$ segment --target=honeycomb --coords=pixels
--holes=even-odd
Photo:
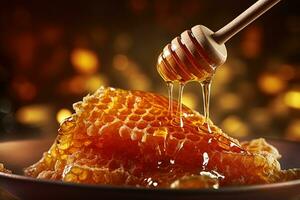
[[[208,132],[204,117],[197,112],[183,106],[184,126],[179,127],[179,112],[168,113],[168,99],[162,96],[148,92],[136,91],[129,91],[118,89],[101,87],[94,94],[84,97],[83,101],[73,104],[75,113],[61,124],[55,141],[49,151],[44,153],[42,159],[26,169],[24,173],[28,176],[44,179],[59,180],[69,182],[98,184],[129,185],[141,187],[188,188],[216,188],[220,186],[269,183],[300,178],[298,169],[282,171],[277,160],[280,156],[277,150],[262,139],[241,143],[228,136],[210,122],[211,133]],[[173,101],[174,110],[177,110],[177,102]]]

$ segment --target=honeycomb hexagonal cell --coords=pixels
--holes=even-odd
[[[131,185],[145,187],[198,188],[217,188],[221,186],[265,183],[269,183],[300,178],[299,170],[281,170],[278,160],[279,155],[278,151],[263,140],[241,143],[225,134],[222,130],[210,123],[212,133],[208,132],[204,117],[197,112],[183,106],[184,118],[184,126],[180,127],[176,121],[178,113],[174,112],[171,117],[168,111],[168,99],[162,96],[148,92],[136,91],[129,91],[111,88],[100,88],[94,94],[84,97],[82,102],[74,104],[75,113],[61,124],[56,140],[48,152],[45,152],[41,160],[26,169],[25,174],[32,177],[81,183],[124,185]],[[178,105],[174,100],[174,111]]]

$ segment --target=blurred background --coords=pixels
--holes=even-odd
[[[145,0],[101,1],[92,0],[88,1],[11,1],[1,2],[0,11],[0,135],[1,141],[39,137],[56,137],[58,124],[73,112],[72,104],[103,85],[127,89],[135,89],[167,94],[167,88],[156,70],[156,60],[163,47],[176,36],[195,25],[202,24],[216,31],[252,4],[255,0],[225,0]],[[212,90],[211,117],[215,124],[234,137],[255,136],[262,136],[286,138],[300,141],[300,5],[296,0],[289,0],[280,3],[227,43],[228,61],[217,70],[213,83]],[[186,86],[183,99],[186,105],[202,113],[202,102],[201,89],[199,83],[192,83]]]

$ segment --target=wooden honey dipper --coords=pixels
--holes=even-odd
[[[168,85],[169,95],[169,111],[172,116],[173,110],[173,82],[180,82],[178,101],[179,123],[180,127],[183,127],[182,97],[184,85],[188,82],[193,81],[197,81],[201,83],[203,96],[204,109],[204,113],[208,130],[210,133],[209,118],[209,105],[211,80],[216,68],[224,63],[227,57],[227,51],[224,43],[241,30],[280,1],[281,0],[259,0],[229,23],[219,30],[215,32],[202,25],[195,26],[190,30],[186,30],[179,36],[173,39],[169,44],[164,47],[163,52],[158,56],[157,70],[161,76]]]
[[[185,83],[191,81],[197,81],[202,82],[211,78],[216,68],[224,63],[227,57],[227,51],[224,43],[254,20],[264,13],[280,1],[281,0],[259,0],[233,20],[225,26],[216,32],[215,32],[202,25],[195,26],[190,30],[186,30],[179,36],[173,39],[169,44],[164,47],[163,51],[158,58],[157,69],[162,78],[167,82],[176,82]]]

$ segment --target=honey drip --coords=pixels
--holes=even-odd
[[[180,127],[183,127],[184,123],[183,125],[183,119],[182,104],[182,100],[183,92],[185,84],[184,83],[180,83],[179,86],[178,102],[178,109],[177,113],[179,114],[179,123]]]
[[[205,125],[206,125],[209,132],[210,133],[212,133],[209,123],[209,113],[210,97],[211,83],[211,79],[208,80],[200,83],[202,88],[203,104],[203,110],[205,118]]]
[[[174,84],[171,82],[167,82],[168,92],[168,98],[169,102],[168,111],[169,115],[172,116],[173,110],[173,88]]]
[[[205,118],[205,125],[210,134],[212,132],[209,123],[209,114],[210,98],[211,84],[212,80],[210,79],[207,80],[203,82],[198,82],[200,83],[202,88],[203,104],[203,110]],[[177,112],[179,119],[179,126],[182,127],[184,126],[183,120],[182,103],[182,98],[185,85],[185,83],[179,83],[179,87],[178,100]],[[170,116],[173,116],[173,93],[174,83],[170,81],[171,82],[167,82],[168,92],[168,101],[169,103],[168,108],[168,112]]]

